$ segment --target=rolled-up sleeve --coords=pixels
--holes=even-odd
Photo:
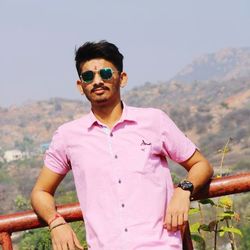
[[[63,136],[63,132],[59,127],[54,134],[50,145],[48,150],[46,152],[44,158],[44,165],[51,170],[59,174],[66,174],[71,168],[70,162],[67,153],[66,143],[64,138]]]
[[[162,151],[164,155],[168,157],[172,160],[179,163],[183,162],[190,158],[194,153],[197,147],[196,146],[176,125],[164,112],[161,112],[160,123],[161,139]]]

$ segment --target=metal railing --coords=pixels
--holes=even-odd
[[[11,235],[14,231],[15,232],[44,227],[47,226],[43,221],[38,218],[34,211],[31,210],[22,212],[0,216],[0,244],[3,250],[13,250],[12,244]],[[250,172],[230,176],[212,179],[209,183],[194,196],[194,200],[198,200],[202,199],[222,196],[250,191]],[[62,205],[57,207],[58,212],[62,215],[67,222],[71,222],[76,221],[83,220],[83,216],[78,202],[72,204]],[[183,245],[183,249],[188,250],[193,250],[192,242],[188,225],[182,230]]]

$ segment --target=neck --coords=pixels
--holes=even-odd
[[[120,100],[118,102],[111,106],[105,106],[107,105],[99,106],[93,106],[92,104],[92,111],[97,119],[102,123],[106,125],[110,128],[112,128],[115,123],[119,120],[122,114],[122,104]]]

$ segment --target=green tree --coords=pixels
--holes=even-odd
[[[22,250],[43,250],[52,249],[52,245],[51,240],[50,233],[47,227],[45,228],[30,230],[24,234],[22,239],[19,245],[19,249]],[[84,249],[87,249],[87,246],[85,238],[85,232],[83,224],[83,221],[80,221],[76,222],[70,223],[80,242]]]
[[[248,224],[246,223],[245,225],[241,227],[241,232],[242,230],[243,237],[240,242],[239,245],[239,250],[243,250],[250,249],[250,236],[249,238],[250,232],[250,228],[249,224]],[[249,223],[249,221],[247,222]]]

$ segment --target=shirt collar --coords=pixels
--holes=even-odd
[[[124,102],[122,102],[123,108],[122,114],[120,120],[115,124],[121,123],[125,121],[135,122],[136,123],[137,121],[136,116],[134,112],[132,112],[131,107],[127,106]],[[89,130],[93,126],[98,124],[99,125],[104,125],[99,121],[98,121],[91,109],[87,116],[87,127]]]

